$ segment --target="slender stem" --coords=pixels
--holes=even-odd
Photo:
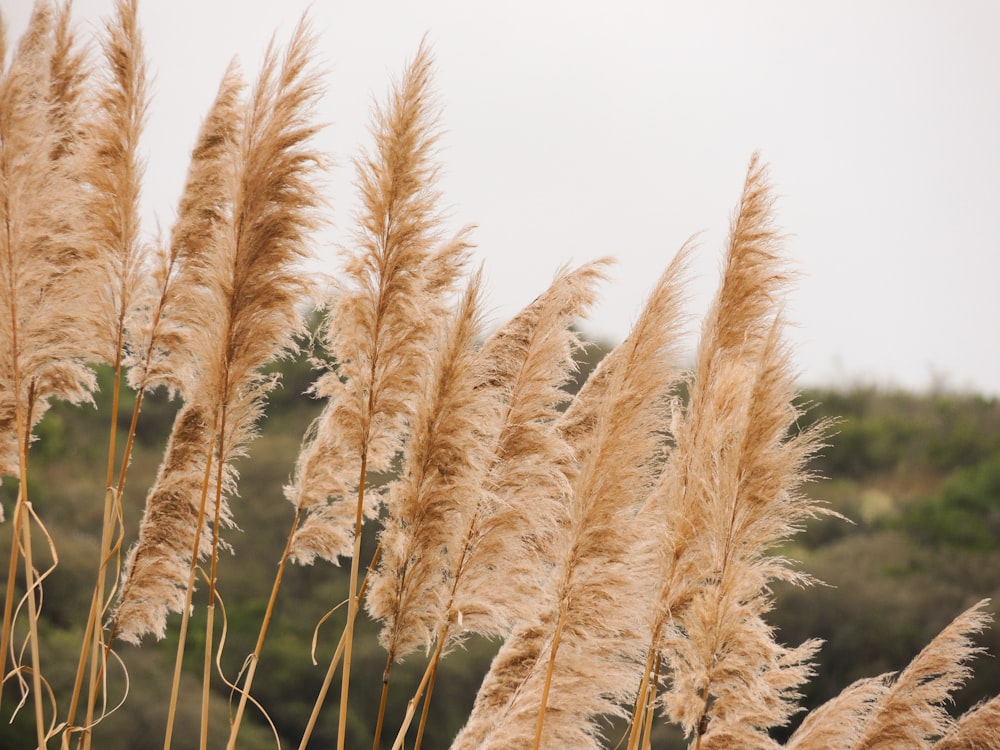
[[[0,637],[0,662],[3,666],[0,670],[0,677],[6,677],[6,668],[8,647],[11,639],[13,604],[15,589],[13,584],[16,579],[19,561],[21,517],[23,510],[23,504],[20,491],[15,506],[12,524],[12,538],[8,577],[8,584],[6,588],[4,605],[2,637]],[[4,692],[0,689],[0,695]]]
[[[433,661],[434,668],[431,670],[430,677],[425,697],[424,698],[420,722],[418,726],[418,730],[413,750],[420,750],[428,716],[431,699],[436,681],[437,667],[440,661],[442,650],[438,649],[435,653]]]
[[[16,507],[22,511],[19,515],[15,512],[15,517],[20,519],[20,530],[15,529],[14,546],[17,546],[18,533],[20,534],[24,562],[26,593],[29,611],[29,632],[28,636],[31,659],[32,685],[38,743],[37,750],[45,750],[47,735],[44,721],[43,698],[41,688],[41,674],[37,624],[38,614],[34,590],[39,584],[35,581],[31,539],[31,525],[32,507],[28,497],[28,453],[30,442],[29,428],[31,411],[34,398],[34,383],[28,389],[26,409],[18,399],[15,409],[19,455],[19,480],[18,497]],[[15,376],[15,393],[19,393],[19,379]],[[8,584],[9,588],[13,589],[13,577]]]
[[[205,652],[202,687],[201,738],[201,750],[207,750],[211,672],[211,666],[214,643],[214,611],[215,605],[218,551],[220,539],[220,525],[223,483],[227,411],[224,400],[221,413],[218,446],[219,457],[216,463],[216,476],[214,506],[214,515],[212,529],[212,542],[208,588],[208,616],[206,620]]]
[[[654,710],[656,699],[657,688],[659,684],[660,672],[662,665],[662,654],[658,653],[656,659],[653,678],[650,687],[643,733],[644,738],[643,743],[643,750],[650,750],[651,746],[651,740],[652,724],[655,711]]]
[[[660,638],[660,628],[658,624],[653,631],[653,636],[649,644],[649,648],[646,652],[646,665],[643,669],[642,679],[639,683],[639,689],[635,697],[635,705],[632,710],[632,721],[629,728],[628,741],[628,750],[634,750],[638,747],[645,715],[654,663],[659,664],[660,657],[655,644]]]
[[[14,398],[19,456],[21,455],[24,417],[21,408],[21,381],[19,367],[17,288],[15,254],[13,249],[14,235],[11,218],[10,190],[4,190],[2,199],[4,203],[3,231],[5,235],[5,281],[7,287],[4,291],[8,299],[7,315],[9,315],[11,336],[9,356],[12,364],[10,373]],[[0,688],[6,676],[7,652],[11,638],[14,591],[19,559],[20,520],[24,501],[26,497],[24,490],[25,473],[22,469],[20,476],[20,485],[13,515],[11,550],[6,589],[0,649]],[[6,183],[10,172],[8,161],[9,149],[0,149],[0,173]],[[6,138],[7,132],[2,132],[0,139]],[[4,692],[0,689],[0,701]],[[12,664],[17,662],[12,657]]]
[[[281,558],[261,625],[255,647],[250,659],[235,716],[232,723],[230,736],[227,745],[227,750],[234,750],[249,694],[262,651],[264,642],[273,613],[284,570],[288,561],[295,532],[298,527],[302,512],[302,507],[297,507]]]
[[[118,413],[120,400],[123,338],[124,334],[123,322],[120,318],[115,351],[114,380],[107,457],[106,488],[98,571],[80,651],[80,655],[64,731],[72,730],[83,682],[83,674],[89,659],[91,666],[85,727],[91,725],[96,698],[95,691],[98,668],[97,660],[89,658],[98,652],[103,635],[96,623],[104,604],[108,557],[111,544],[111,519],[113,515],[113,486],[116,451]]]
[[[367,448],[362,453],[355,526],[354,544],[350,577],[347,622],[345,626],[344,665],[342,675],[342,685],[338,721],[338,739],[337,750],[344,750],[345,746],[348,699],[351,665],[354,627],[358,611],[360,598],[357,591],[359,560],[361,549],[361,542],[367,463]]]
[[[34,589],[38,585],[35,580],[31,544],[31,522],[30,503],[26,502],[27,512],[21,514],[27,597],[29,612],[29,642],[32,664],[32,683],[38,750],[45,750],[47,735],[44,718],[37,623],[38,613]]]
[[[378,714],[373,743],[373,750],[378,750],[384,719],[393,660],[391,652],[387,657],[386,665],[383,673],[381,694]]]
[[[108,562],[112,554],[110,541],[116,516],[117,496],[114,489],[109,486],[106,493],[104,525],[102,529],[102,550],[98,584],[95,588],[91,604],[92,610],[88,617],[89,641],[86,637],[81,652],[80,668],[84,666],[89,655],[91,661],[91,671],[88,692],[87,706],[84,724],[86,728],[83,738],[83,749],[89,750],[91,744],[93,720],[99,684],[103,676],[107,652],[101,648],[104,643],[100,620],[106,604],[104,591]],[[75,705],[71,705],[67,718],[67,732],[75,715]],[[88,646],[91,650],[90,655],[84,652]],[[98,654],[103,655],[102,659],[98,659]]]
[[[105,668],[111,649],[111,644],[116,634],[116,624],[107,637],[103,639],[103,629],[99,623],[110,602],[110,596],[95,613],[94,619],[88,618],[88,628],[96,629],[93,646],[95,654],[99,648],[102,652],[102,658],[98,663],[96,674],[92,671],[90,685],[88,689],[87,732],[84,743],[84,750],[89,750],[91,735],[90,730],[97,691],[97,686],[103,678]],[[106,523],[113,523],[114,518],[118,518],[118,525],[120,529],[122,524],[120,507],[133,448],[145,389],[139,387],[135,394],[135,401],[121,461],[117,483],[113,490],[109,487],[108,491],[115,503],[112,519],[106,518]],[[103,558],[101,571],[106,579],[105,572],[113,557],[119,554],[121,546],[121,536],[114,545],[108,548]],[[70,732],[75,714],[75,702],[78,698],[79,686],[75,686],[64,734]]]
[[[401,750],[405,737],[407,731],[412,721],[417,704],[421,698],[430,678],[431,672],[428,668],[425,673],[414,695],[408,703],[404,719],[391,750]],[[444,643],[443,639],[439,639],[435,651],[435,657],[438,659],[443,648]]]
[[[211,673],[213,646],[213,633],[215,609],[214,600],[207,605],[206,636],[202,681],[202,695],[200,733],[200,750],[207,750],[208,744],[208,721]]]
[[[568,607],[568,600],[564,596],[560,609],[559,617],[553,639],[542,695],[540,702],[533,750],[538,750],[540,746],[543,727],[547,704],[555,662]]]
[[[194,587],[197,569],[198,554],[201,546],[201,530],[205,520],[208,490],[214,453],[210,449],[203,479],[200,504],[196,522],[191,560],[178,641],[168,712],[167,723],[164,738],[164,750],[170,750],[179,692],[179,687]]]
[[[341,636],[334,654],[331,660],[317,699],[312,712],[306,726],[299,746],[299,750],[305,750],[305,749],[317,722],[320,711],[330,686],[337,667],[342,656],[346,640],[346,631],[344,631]]]
[[[647,652],[647,657],[636,700],[631,721],[627,750],[636,750],[640,741],[641,727],[643,723],[654,660],[654,648],[652,644]],[[654,644],[656,639],[654,635]]]
[[[305,750],[316,724],[337,667],[342,656],[346,640],[346,629],[342,633],[336,651],[332,657],[309,719],[303,733],[298,750]],[[364,597],[371,574],[377,564],[381,550],[381,543],[376,549],[362,582],[359,597]]]

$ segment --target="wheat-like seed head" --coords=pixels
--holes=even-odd
[[[984,650],[974,645],[971,635],[981,632],[992,618],[985,610],[988,600],[982,600],[958,616],[916,656],[878,700],[870,713],[863,732],[853,746],[853,750],[918,750],[931,747],[936,737],[946,735],[952,728],[953,722],[944,707],[951,695],[972,674],[967,662]]]
[[[310,431],[297,463],[295,479],[286,490],[286,497],[309,514],[292,541],[292,558],[310,564],[317,556],[334,561],[353,552],[356,489],[362,463],[370,473],[387,470],[401,447],[420,395],[432,342],[447,311],[445,297],[454,286],[468,256],[466,231],[443,243],[438,236],[435,179],[437,169],[432,160],[436,137],[436,111],[431,90],[431,60],[427,46],[422,46],[384,108],[376,109],[373,127],[375,152],[356,161],[362,204],[356,251],[344,269],[348,282],[326,320],[325,343],[337,368],[319,379],[313,389],[328,402]],[[369,491],[365,511],[369,516],[378,508],[378,495]]]
[[[254,435],[265,397],[275,381],[261,374],[261,367],[294,348],[294,335],[304,327],[299,305],[310,291],[298,265],[307,256],[308,234],[318,224],[313,212],[320,202],[311,176],[323,161],[308,143],[317,129],[307,120],[318,92],[316,75],[307,68],[312,45],[303,21],[293,35],[283,61],[270,49],[245,111],[243,128],[232,131],[220,126],[220,118],[232,114],[239,82],[229,71],[198,145],[207,160],[192,171],[185,206],[195,205],[183,215],[174,241],[181,244],[174,258],[181,263],[174,302],[195,298],[200,303],[188,323],[199,330],[190,350],[175,353],[190,357],[198,379],[186,389],[187,404],[177,416],[164,464],[149,496],[138,542],[126,570],[116,618],[120,636],[135,641],[148,631],[161,635],[166,612],[184,602],[192,549],[201,557],[220,526],[232,525],[227,498],[235,493],[236,474],[231,461],[245,453],[245,445]],[[218,526],[198,525],[199,509],[204,507],[206,519],[218,518]],[[206,214],[198,212],[198,198],[216,198]],[[214,175],[201,169],[214,163],[219,169]]]
[[[946,735],[932,746],[932,750],[989,750],[1000,747],[1000,696],[981,703],[964,713]]]
[[[499,402],[494,392],[477,387],[483,379],[477,367],[476,341],[481,331],[480,305],[481,273],[475,274],[442,339],[425,387],[425,395],[418,403],[399,481],[391,489],[385,502],[388,513],[380,536],[382,551],[378,572],[368,592],[367,607],[370,614],[383,622],[380,640],[392,658],[400,659],[420,645],[429,648],[446,615],[448,561],[476,507],[489,458],[488,447],[474,437],[479,429],[490,434],[499,418]]]

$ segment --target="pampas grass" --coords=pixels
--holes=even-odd
[[[733,217],[719,291],[703,322],[693,369],[683,368],[686,268],[695,249],[685,245],[666,265],[629,337],[605,358],[574,397],[567,390],[580,344],[573,325],[595,302],[609,260],[562,269],[534,301],[485,339],[483,271],[467,273],[473,233],[444,231],[436,180],[439,119],[430,49],[424,42],[372,119],[372,147],[356,160],[357,227],[317,333],[326,355],[311,390],[324,407],[306,435],[285,493],[294,512],[254,649],[237,679],[221,675],[234,699],[227,747],[235,749],[268,632],[286,565],[351,562],[344,629],[300,744],[305,748],[321,710],[337,713],[339,748],[346,747],[353,651],[360,617],[377,621],[385,654],[381,711],[367,738],[380,745],[393,665],[404,658],[426,660],[392,745],[402,749],[420,707],[415,747],[435,714],[431,699],[440,662],[473,634],[503,641],[453,748],[598,748],[612,744],[603,734],[610,716],[628,724],[621,746],[649,748],[655,721],[678,726],[694,750],[777,748],[772,732],[794,716],[819,643],[780,644],[769,621],[772,582],[813,582],[777,550],[824,508],[800,492],[830,425],[799,430],[794,358],[785,336],[784,295],[793,281],[774,220],[768,172],[754,154]],[[321,128],[311,117],[321,90],[308,23],[300,22],[283,53],[270,46],[256,81],[248,90],[235,63],[226,71],[192,153],[186,185],[168,242],[148,244],[138,223],[142,160],[138,146],[148,100],[136,3],[120,0],[102,38],[100,67],[75,35],[68,7],[39,2],[0,82],[0,472],[18,478],[2,637],[4,672],[32,703],[37,744],[99,745],[113,644],[167,636],[171,612],[181,621],[163,746],[171,744],[194,589],[200,576],[206,589],[200,745],[208,747],[208,698],[224,648],[215,626],[222,532],[236,524],[239,477],[234,465],[256,434],[275,380],[263,368],[296,350],[317,287],[303,268],[323,219]],[[42,581],[36,549],[46,513],[29,500],[28,467],[34,429],[52,399],[90,401],[96,364],[111,364],[116,379],[97,576],[65,721],[48,704],[38,629]],[[983,601],[959,616],[900,673],[861,680],[806,717],[786,745],[790,750],[994,747],[999,733],[996,699],[955,720],[943,710],[979,650],[971,639],[988,621]],[[143,394],[161,386],[182,400],[117,590],[104,582],[127,524],[120,503]],[[116,464],[117,389],[127,383],[137,394],[121,465]],[[340,706],[324,709],[325,695],[340,668]],[[364,534],[379,537],[374,559],[360,560]],[[12,644],[17,611],[27,622],[25,646]],[[27,592],[18,606],[14,586],[22,570]],[[103,622],[110,589],[118,597],[108,622]]]

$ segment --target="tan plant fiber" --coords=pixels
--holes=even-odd
[[[659,543],[659,592],[652,610],[653,653],[662,652],[669,669],[668,688],[662,697],[671,719],[681,725],[697,747],[771,747],[767,729],[785,723],[795,708],[796,688],[809,677],[808,660],[819,645],[811,641],[794,650],[777,644],[762,615],[771,607],[767,584],[774,579],[802,581],[803,577],[768,551],[796,531],[803,520],[819,511],[796,491],[807,477],[804,465],[817,448],[823,425],[795,435],[794,378],[789,350],[781,340],[780,295],[788,280],[770,217],[771,202],[764,170],[755,155],[749,166],[743,194],[732,225],[722,283],[703,330],[687,410],[674,421],[675,447],[652,504],[664,522]]]
[[[177,299],[188,303],[184,309],[193,316],[188,329],[197,333],[190,352],[178,352],[180,357],[193,357],[198,379],[187,388],[186,405],[179,414],[163,470],[147,501],[147,508],[130,569],[139,561],[155,580],[123,586],[117,623],[120,636],[133,641],[149,631],[149,615],[130,612],[130,607],[155,607],[155,634],[162,635],[162,615],[178,603],[174,597],[166,607],[155,603],[163,597],[139,593],[143,586],[186,588],[186,578],[166,582],[153,562],[161,554],[155,551],[169,536],[175,571],[189,568],[192,549],[205,556],[207,542],[231,521],[226,498],[236,490],[232,460],[244,454],[244,445],[252,438],[273,380],[261,374],[262,366],[296,349],[295,336],[305,328],[300,305],[314,294],[299,265],[309,254],[308,234],[318,226],[314,210],[321,204],[313,178],[324,159],[309,144],[318,129],[308,118],[318,93],[317,75],[308,68],[313,42],[303,21],[296,29],[283,59],[271,47],[246,107],[237,148],[207,149],[208,164],[215,163],[224,182],[218,185],[229,210],[204,216],[187,216],[191,223],[181,222],[181,241],[209,240],[207,251],[190,252],[183,257],[194,262],[178,273],[189,274],[191,289],[178,288]],[[215,106],[230,108],[238,81],[229,73]],[[217,186],[205,173],[192,172],[189,188],[214,192]],[[159,518],[188,519],[182,526],[160,531],[156,526]],[[201,144],[212,138],[221,118],[208,118]],[[211,527],[196,528],[198,516],[217,519]],[[174,476],[186,477],[181,488],[174,488]],[[153,510],[163,502],[170,509]]]
[[[540,725],[542,747],[595,747],[599,744],[595,716],[619,712],[620,701],[634,688],[638,674],[636,660],[643,647],[644,631],[630,604],[645,592],[642,528],[638,508],[648,495],[665,448],[659,427],[663,424],[671,389],[678,377],[678,348],[683,318],[680,312],[682,279],[687,260],[687,251],[680,251],[661,278],[628,339],[620,345],[623,353],[619,366],[614,369],[597,414],[594,437],[572,485],[565,530],[555,545],[546,575],[552,578],[551,608],[540,613],[548,625],[547,638],[537,659],[512,662],[509,654],[525,652],[518,640],[532,634],[530,622],[515,631],[500,650],[491,671],[505,671],[514,663],[521,679],[505,674],[499,681],[516,686],[503,709],[488,719],[490,727],[479,747],[531,747]],[[455,742],[459,748],[483,731],[475,727],[483,718],[474,708],[466,729]],[[482,688],[493,693],[489,675]],[[614,652],[607,649],[607,642],[615,642]]]
[[[293,539],[292,559],[310,565],[317,556],[336,563],[339,557],[352,555],[359,469],[363,462],[368,473],[385,471],[402,446],[407,426],[422,392],[422,374],[428,370],[430,345],[447,310],[444,297],[455,285],[469,254],[465,231],[442,243],[437,228],[436,167],[432,161],[437,135],[436,110],[431,91],[431,56],[423,45],[384,107],[376,109],[372,127],[376,150],[356,160],[357,183],[361,196],[357,250],[349,259],[344,273],[347,281],[327,317],[324,344],[336,366],[314,384],[314,394],[327,400],[326,408],[310,429],[286,496],[308,515]],[[370,516],[378,508],[378,493],[368,492],[365,513]]]
[[[475,508],[489,457],[486,445],[469,437],[499,420],[499,404],[494,392],[476,387],[483,381],[476,365],[477,340],[483,328],[480,315],[481,273],[476,273],[468,285],[468,289],[440,343],[414,418],[411,436],[407,444],[401,477],[392,487],[385,502],[388,515],[380,535],[382,551],[377,572],[371,580],[365,605],[372,616],[383,623],[379,640],[392,660],[401,659],[421,645],[429,648],[441,623],[441,597],[448,571],[447,558],[460,541],[460,536]]]
[[[995,698],[975,706],[962,715],[947,734],[932,746],[934,750],[989,750],[1000,747],[1000,698]]]
[[[984,610],[989,600],[982,600],[958,616],[916,656],[878,700],[869,715],[864,730],[852,747],[856,750],[919,750],[932,747],[936,738],[946,734],[952,729],[954,721],[944,708],[951,695],[972,674],[968,662],[983,650],[973,644],[972,635],[981,632],[992,618]]]

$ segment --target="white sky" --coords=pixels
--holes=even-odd
[[[484,3],[455,0],[319,2],[311,10],[329,83],[321,118],[331,124],[320,143],[340,165],[328,180],[335,231],[318,250],[335,269],[334,243],[347,243],[353,207],[351,158],[367,140],[368,112],[427,34],[434,50],[443,123],[441,188],[454,227],[473,222],[497,324],[536,296],[559,266],[613,254],[620,262],[585,330],[615,340],[625,335],[653,281],[686,238],[700,234],[690,308],[696,319],[705,311],[716,282],[728,226],[751,152],[760,149],[776,188],[778,223],[790,236],[786,247],[801,277],[787,307],[804,384],[869,382],[922,388],[934,383],[1000,395],[1000,3],[994,1],[844,0],[837,2],[547,2],[524,0]],[[273,31],[283,40],[308,4],[303,0],[145,0],[140,10],[155,90],[147,135],[147,214],[169,228],[185,172],[188,152],[230,56],[238,55],[251,76]],[[87,34],[112,10],[112,0],[75,0],[75,13]],[[1,1],[13,38],[20,34],[30,9],[28,0]]]

